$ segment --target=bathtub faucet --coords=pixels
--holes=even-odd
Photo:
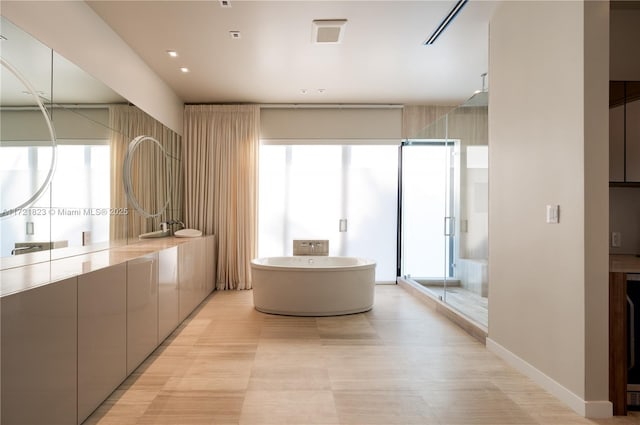
[[[315,246],[316,246],[315,242],[311,242],[309,243],[311,250],[312,251],[310,252],[315,253]]]

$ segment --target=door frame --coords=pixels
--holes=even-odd
[[[403,218],[403,173],[404,153],[403,148],[407,146],[442,146],[451,148],[447,160],[446,167],[450,170],[447,179],[448,191],[445,208],[445,213],[449,211],[449,216],[443,216],[445,230],[446,228],[446,219],[450,218],[449,224],[448,247],[448,263],[445,267],[447,272],[442,274],[446,289],[446,280],[454,278],[455,266],[455,253],[457,232],[456,231],[458,227],[455,215],[459,213],[459,201],[456,196],[460,196],[456,191],[456,187],[459,183],[456,178],[456,166],[450,161],[459,161],[459,155],[456,155],[460,147],[460,140],[456,139],[404,139],[398,147],[398,185],[397,208],[398,214],[397,221],[398,225],[397,236],[397,248],[396,271],[397,277],[404,277],[405,270],[403,270],[403,231],[404,227]],[[457,163],[457,168],[461,165]],[[446,236],[443,231],[443,236]]]

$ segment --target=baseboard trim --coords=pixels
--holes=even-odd
[[[531,379],[547,391],[566,404],[578,414],[584,417],[593,418],[605,418],[612,417],[613,413],[613,406],[611,402],[607,400],[597,401],[586,401],[529,363],[490,338],[486,337],[486,348],[505,361],[511,366]]]

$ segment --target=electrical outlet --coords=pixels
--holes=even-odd
[[[611,235],[611,246],[614,247],[621,247],[621,233],[619,232],[612,232]]]

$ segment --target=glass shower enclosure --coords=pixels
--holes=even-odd
[[[402,277],[426,288],[429,293],[484,327],[488,326],[488,123],[487,91],[477,93],[466,102],[404,141],[401,148],[401,246],[400,263]]]

